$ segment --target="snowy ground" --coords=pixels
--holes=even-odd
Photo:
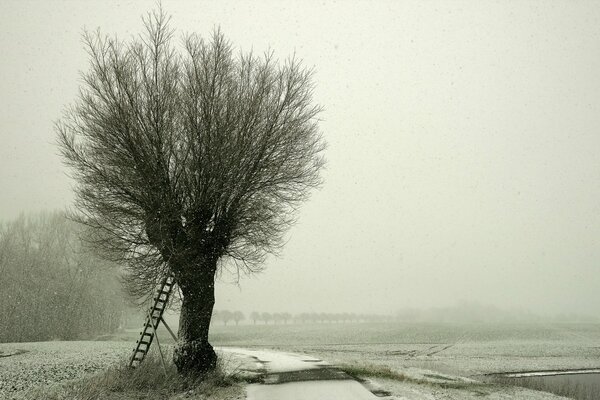
[[[213,331],[216,340],[222,344],[241,345],[252,348],[265,348],[309,354],[332,363],[360,366],[371,365],[389,368],[410,378],[402,382],[378,379],[371,382],[394,395],[389,398],[406,399],[478,399],[482,397],[493,399],[554,399],[558,397],[552,395],[514,387],[476,383],[452,388],[447,385],[467,379],[478,381],[485,379],[484,374],[544,370],[561,370],[600,367],[600,324],[525,324],[521,325],[459,324],[320,324],[304,326],[247,326],[243,328],[227,327],[217,327]]]
[[[547,393],[534,391],[522,388],[486,384],[474,379],[444,374],[434,371],[416,368],[401,368],[395,369],[406,378],[401,381],[390,379],[376,379],[368,378],[358,382],[342,372],[336,369],[334,365],[306,355],[265,350],[252,350],[236,348],[220,348],[221,354],[229,359],[229,365],[243,371],[250,371],[262,375],[266,384],[252,384],[247,386],[247,400],[374,400],[378,398],[390,400],[417,400],[454,399],[475,400],[484,397],[491,400],[528,399],[532,400],[553,399],[564,399]]]
[[[545,370],[559,370],[588,368],[592,369],[600,367],[600,347],[584,342],[536,341],[503,341],[498,342],[443,344],[434,345],[430,344],[382,345],[342,346],[329,347],[325,346],[309,346],[297,347],[291,350],[314,354],[335,363],[364,362],[396,368],[413,368],[431,369],[448,374],[472,377],[476,377],[483,374]]]
[[[214,342],[220,345],[268,348],[310,354],[335,363],[356,362],[390,366],[396,368],[414,367],[463,376],[475,376],[488,373],[591,368],[600,368],[600,324],[524,324],[520,325],[460,324],[320,324],[303,326],[258,326],[230,327],[216,326],[213,330]]]
[[[452,388],[443,383],[478,381],[487,373],[590,368],[600,368],[600,325],[560,325],[540,328],[536,326],[514,327],[466,326],[459,329],[455,326],[413,326],[333,324],[329,325],[285,326],[239,326],[215,327],[212,332],[213,342],[230,349],[241,348],[264,351],[257,359],[271,357],[270,362],[274,368],[288,362],[269,351],[293,352],[309,355],[301,364],[325,365],[324,360],[329,363],[364,366],[374,365],[388,367],[410,378],[402,382],[386,379],[376,379],[366,383],[391,393],[388,399],[472,399],[484,397],[491,399],[554,399],[552,395],[515,388],[475,383]],[[89,341],[0,344],[0,399],[9,398],[19,391],[33,386],[79,378],[88,373],[96,372],[124,359],[132,349],[134,341]],[[229,357],[229,365],[241,372],[250,369],[251,364],[264,367],[265,363],[260,363],[246,351],[237,349],[241,357]]]
[[[12,394],[36,386],[42,386],[62,381],[80,378],[86,374],[100,371],[122,360],[125,354],[129,354],[133,344],[124,342],[80,341],[65,342],[57,341],[55,342],[15,343],[0,344],[0,387],[0,399],[11,398]]]
[[[252,350],[237,348],[219,348],[221,355],[229,358],[229,365],[237,365],[237,370],[255,374],[260,377],[262,382],[250,384],[246,387],[247,400],[316,400],[320,399],[335,400],[373,400],[378,399],[369,390],[351,377],[324,361],[307,355],[261,350]]]
[[[393,394],[385,399],[396,400],[479,400],[483,399],[490,400],[568,400],[566,398],[543,392],[539,392],[518,387],[482,386],[476,386],[459,389],[445,388],[424,384],[418,384],[407,382],[400,382],[389,380],[377,380],[376,383],[383,389]]]

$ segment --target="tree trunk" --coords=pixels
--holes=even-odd
[[[187,271],[177,278],[183,295],[178,335],[178,343],[173,356],[173,360],[180,373],[197,372],[201,373],[215,368],[217,357],[215,351],[208,341],[209,327],[215,300],[214,293],[214,281],[216,260],[213,265],[203,265],[195,271]]]

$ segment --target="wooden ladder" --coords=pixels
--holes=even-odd
[[[155,337],[164,363],[164,359],[162,356],[162,352],[156,331],[161,321],[169,332],[175,341],[177,341],[176,337],[164,320],[163,315],[167,307],[175,282],[174,277],[170,275],[163,280],[158,289],[157,294],[152,305],[147,313],[143,329],[140,333],[140,337],[136,342],[136,346],[130,358],[129,366],[135,368],[144,360]]]

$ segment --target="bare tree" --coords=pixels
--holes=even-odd
[[[0,342],[49,340],[57,338],[69,340],[112,332],[118,328],[121,313],[126,307],[125,299],[119,292],[119,285],[114,272],[115,266],[93,257],[77,237],[82,227],[66,219],[63,213],[53,212],[42,212],[34,214],[22,214],[15,220],[0,224],[0,279],[2,283],[3,305],[0,309]]]
[[[282,236],[294,221],[296,209],[320,183],[319,172],[323,164],[324,143],[319,132],[317,119],[320,109],[312,100],[312,73],[293,58],[279,65],[269,53],[261,57],[245,53],[234,54],[232,46],[217,29],[208,42],[193,34],[185,37],[181,48],[172,44],[174,33],[164,12],[160,10],[144,17],[145,33],[126,43],[97,33],[84,35],[91,66],[84,74],[79,96],[57,125],[61,151],[77,182],[76,218],[92,228],[87,239],[111,260],[126,263],[128,272],[127,288],[135,296],[150,296],[155,285],[168,274],[173,274],[182,293],[179,342],[173,358],[180,371],[211,369],[217,358],[208,340],[208,330],[214,302],[214,278],[222,268],[232,268],[240,274],[259,271],[266,255],[277,251],[282,246]]]
[[[278,324],[282,322],[283,320],[283,314],[281,313],[274,313],[272,317],[275,324]]]
[[[234,319],[236,326],[240,323],[239,322],[245,319],[245,315],[240,311],[234,311],[232,317]]]
[[[261,315],[261,319],[265,322],[263,323],[268,324],[272,319],[273,321],[273,316],[271,313],[267,312],[262,312]]]
[[[224,325],[226,326],[229,321],[233,319],[234,314],[230,311],[228,310],[224,310],[219,313],[219,314],[220,319],[222,320]]]

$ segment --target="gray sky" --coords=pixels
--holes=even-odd
[[[261,52],[270,47],[282,59],[294,52],[316,71],[316,100],[325,107],[321,128],[329,144],[324,185],[302,209],[281,257],[269,259],[267,270],[236,285],[220,284],[217,294],[217,308],[269,311],[323,311],[392,312],[401,307],[442,306],[464,300],[553,312],[575,310],[600,315],[600,73],[600,3],[579,1],[501,2],[392,1],[388,2],[331,1],[189,2],[163,1],[179,32],[194,31],[206,36],[218,24],[236,46]],[[78,71],[86,68],[87,60],[80,38],[84,27],[126,38],[141,31],[140,14],[153,9],[153,1],[5,1],[0,2],[0,218],[9,220],[23,211],[65,207],[72,201],[71,183],[57,154],[52,123],[75,97],[79,81]]]

